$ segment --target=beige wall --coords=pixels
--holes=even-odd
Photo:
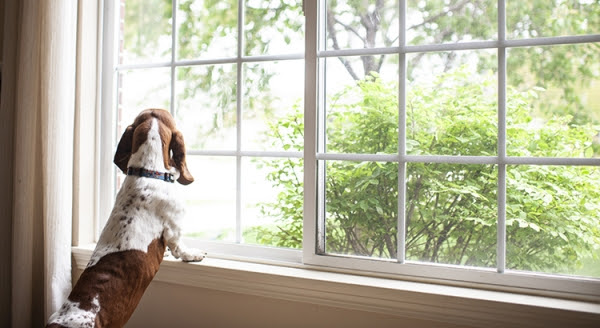
[[[190,288],[178,285],[159,282],[153,282],[146,292],[136,311],[126,327],[225,327],[229,328],[242,327],[256,328],[279,327],[291,328],[296,327],[342,327],[346,328],[359,327],[381,328],[390,327],[408,327],[415,328],[438,327],[460,327],[452,325],[366,312],[361,312],[304,303],[287,301],[218,291],[198,288]]]
[[[193,288],[163,282],[153,281],[145,293],[141,301],[125,328],[143,327],[148,328],[157,327],[166,328],[192,327],[231,328],[241,327],[248,328],[259,328],[280,327],[285,328],[306,327],[315,328],[322,327],[333,328],[337,327],[350,328],[392,328],[431,328],[435,327],[456,328],[465,327],[456,325],[362,311],[345,310],[333,307],[254,296],[201,288]],[[83,272],[79,269],[75,274],[74,281]]]

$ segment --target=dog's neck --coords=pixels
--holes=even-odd
[[[140,145],[137,151],[131,155],[128,163],[128,167],[141,168],[154,171],[174,173],[175,169],[169,170],[165,167],[163,156],[163,148],[162,141],[160,136],[158,123],[156,119],[153,118],[151,128],[148,132],[148,135],[144,143]]]

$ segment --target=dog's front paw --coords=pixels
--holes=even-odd
[[[196,249],[191,248],[182,253],[180,257],[182,261],[187,262],[197,262],[201,261],[206,257],[207,253],[203,251]]]

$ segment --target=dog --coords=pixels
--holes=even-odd
[[[114,207],[97,243],[96,247],[86,268],[73,288],[67,300],[58,311],[51,316],[46,327],[122,327],[129,320],[147,287],[158,270],[167,247],[173,256],[187,262],[200,261],[207,255],[202,251],[185,247],[181,241],[181,228],[180,221],[184,215],[184,205],[173,193],[174,181],[186,186],[194,181],[187,167],[184,141],[181,132],[176,129],[174,120],[168,111],[160,109],[148,109],[141,112],[123,134],[117,147],[114,162],[120,170],[127,175],[116,198]]]

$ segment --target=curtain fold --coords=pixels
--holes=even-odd
[[[41,102],[40,106],[41,116],[43,179],[44,239],[45,243],[44,251],[46,317],[58,309],[63,303],[71,289],[71,249],[73,197],[73,171],[75,90],[77,11],[77,2],[70,0],[53,1],[43,1],[40,50],[42,54],[40,69],[42,73],[40,83]]]
[[[17,1],[10,0],[5,2],[5,17],[16,17],[16,23],[9,27],[16,37],[4,40],[3,52],[13,51],[13,56],[4,56],[3,66],[14,67],[14,75],[3,76],[2,85],[11,84],[11,88],[2,88],[2,98],[14,97],[13,101],[2,101],[3,114],[11,111],[14,116],[13,133],[12,186],[12,241],[11,264],[12,272],[11,309],[12,327],[43,326],[49,315],[59,308],[71,289],[71,234],[73,203],[73,133],[74,129],[77,10],[77,1],[66,0],[38,1],[31,0]]]

